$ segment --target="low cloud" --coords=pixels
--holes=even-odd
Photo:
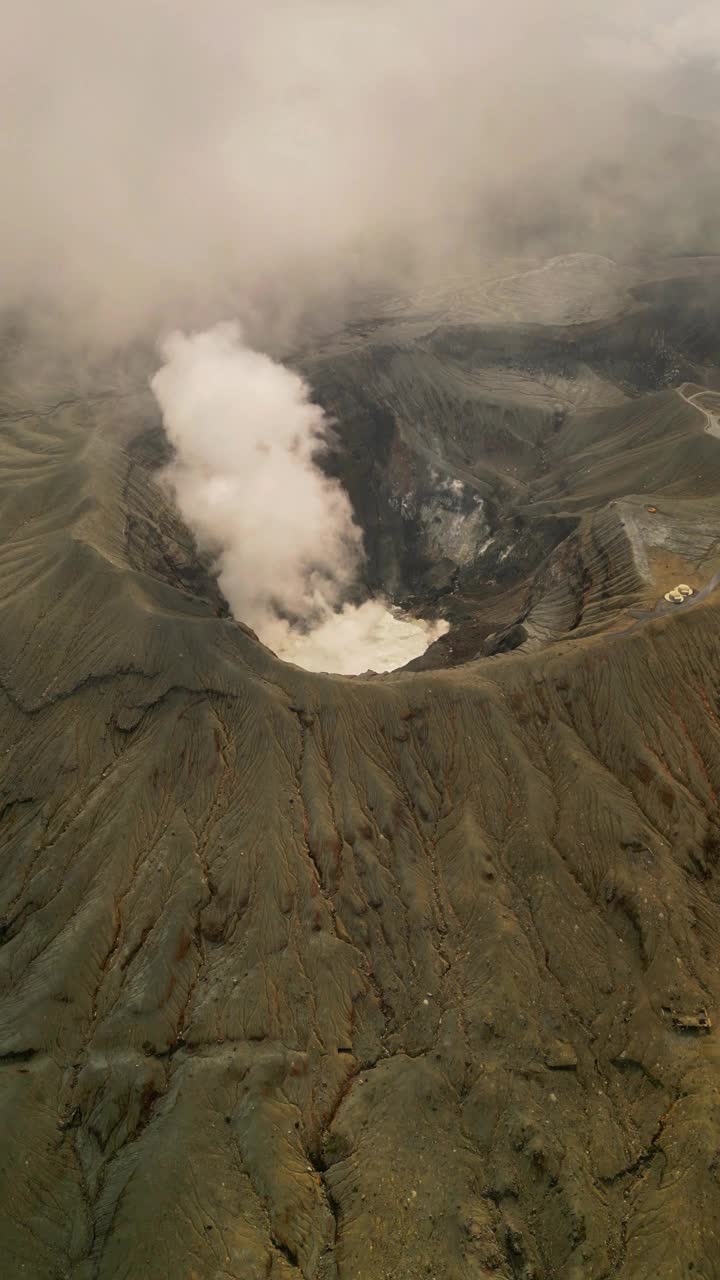
[[[508,0],[503,6],[471,0],[271,0],[112,0],[100,6],[90,0],[32,0],[5,13],[0,61],[3,197],[0,207],[0,264],[4,303],[58,312],[63,330],[96,341],[156,334],[172,324],[200,327],[228,314],[239,315],[253,341],[281,343],[310,312],[337,307],[369,285],[402,285],[499,247],[524,248],[626,250],[651,239],[682,247],[695,238],[718,202],[708,186],[710,165],[689,136],[665,158],[665,114],[681,113],[718,57],[720,33],[715,5],[664,0]]]

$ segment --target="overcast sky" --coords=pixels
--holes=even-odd
[[[81,328],[125,335],[197,312],[203,321],[274,311],[289,323],[317,298],[341,298],[363,283],[411,279],[486,243],[494,253],[513,220],[541,236],[553,220],[615,217],[594,176],[612,171],[611,204],[626,206],[623,226],[644,228],[653,199],[661,213],[677,194],[675,176],[650,160],[640,179],[634,153],[641,103],[702,111],[720,47],[720,16],[714,3],[679,4],[658,0],[445,0],[172,0],[12,0],[5,8],[0,56],[0,96],[3,199],[0,205],[0,264],[5,302],[49,298]],[[677,224],[684,234],[693,215],[685,193]]]

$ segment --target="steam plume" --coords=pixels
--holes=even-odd
[[[256,629],[262,638],[282,656],[311,668],[348,672],[398,666],[419,655],[446,628],[444,624],[426,624],[397,618],[382,601],[340,607],[345,592],[358,574],[363,556],[361,531],[354,522],[349,500],[339,484],[322,473],[315,460],[328,438],[329,424],[321,408],[311,402],[307,385],[296,373],[244,345],[238,326],[227,323],[190,337],[176,332],[162,345],[166,362],[151,382],[163,413],[166,430],[177,454],[166,474],[182,514],[203,545],[217,554],[220,585],[236,616]]]

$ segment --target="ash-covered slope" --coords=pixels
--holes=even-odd
[[[649,279],[633,288],[628,305],[618,316],[563,326],[517,325],[509,314],[493,327],[468,322],[469,302],[453,308],[436,297],[437,313],[415,319],[387,314],[350,336],[343,335],[304,361],[304,369],[336,423],[337,447],[325,464],[346,486],[365,532],[368,588],[388,590],[405,605],[448,618],[452,629],[414,667],[443,667],[472,658],[609,625],[613,616],[636,604],[645,611],[689,572],[699,591],[720,567],[704,532],[719,515],[720,455],[718,448],[718,297],[716,260],[689,260],[646,269]],[[665,557],[651,553],[652,573],[634,519],[627,521],[615,505],[634,495],[638,506],[655,506],[657,519],[643,524],[645,538],[658,548],[663,532]],[[676,548],[672,532],[677,502],[684,503],[682,538]],[[480,315],[487,289],[475,304]],[[699,542],[689,531],[697,523]]]
[[[2,705],[0,1057],[3,1115],[0,1197],[4,1273],[40,1279],[418,1280],[495,1276],[510,1280],[716,1280],[718,1262],[720,1062],[716,1032],[691,1025],[706,1010],[714,1025],[719,1009],[720,594],[699,589],[715,562],[716,460],[700,414],[672,390],[641,400],[626,386],[614,406],[576,420],[571,470],[543,445],[544,475],[497,481],[489,516],[554,530],[524,575],[472,599],[526,633],[515,648],[447,669],[358,679],[311,675],[281,663],[230,617],[149,469],[155,423],[148,398],[125,382],[54,396],[21,384],[3,419],[0,449],[0,670]],[[695,564],[699,597],[654,614],[662,587]],[[559,622],[537,621],[551,584],[574,598]],[[637,433],[639,465],[613,468],[609,457]],[[398,393],[394,408],[427,441],[427,425]],[[709,476],[696,503],[689,468],[700,456]],[[659,477],[651,496],[636,481],[656,457]]]

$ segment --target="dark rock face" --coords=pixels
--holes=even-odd
[[[371,579],[394,567],[399,591],[426,603],[438,589],[420,515],[434,469],[451,514],[474,515],[476,493],[506,557],[456,564],[459,611],[454,667],[356,679],[311,675],[281,663],[230,617],[148,467],[149,405],[143,394],[62,395],[7,406],[0,445],[0,694],[3,706],[0,909],[0,1072],[4,1137],[0,1162],[0,1239],[7,1276],[99,1280],[235,1277],[239,1280],[459,1280],[490,1275],[512,1280],[673,1280],[720,1277],[713,1231],[720,1214],[718,1131],[720,672],[718,665],[720,443],[706,432],[702,415],[671,389],[572,407],[591,376],[551,382],[546,403],[525,415],[538,375],[527,367],[486,413],[479,390],[462,433],[451,392],[432,415],[429,373],[417,413],[393,361],[382,356],[383,395],[334,362],[320,393],[343,414],[334,464],[367,514]],[[678,580],[698,588],[679,608],[657,603]],[[352,465],[341,447],[350,425],[368,434]],[[403,475],[414,492],[412,516],[391,505]],[[690,377],[712,383],[689,345]],[[695,1035],[683,1025],[704,1012],[712,1025]],[[491,466],[481,434],[499,441]],[[422,369],[425,347],[407,357]]]
[[[701,275],[657,280],[635,288],[631,308],[614,319],[564,326],[429,325],[409,341],[402,326],[367,325],[362,344],[333,343],[303,364],[315,392],[335,421],[335,444],[323,465],[345,485],[364,531],[367,554],[365,586],[427,616],[442,615],[452,623],[452,634],[412,665],[417,669],[458,663],[607,621],[608,607],[587,611],[586,592],[609,573],[607,592],[627,604],[635,586],[616,571],[615,557],[626,555],[625,527],[604,510],[608,503],[659,489],[674,497],[716,495],[720,481],[720,464],[715,442],[703,435],[702,412],[689,416],[674,386],[712,387],[716,382],[718,298],[716,267]],[[536,621],[523,639],[517,629],[530,612]]]

